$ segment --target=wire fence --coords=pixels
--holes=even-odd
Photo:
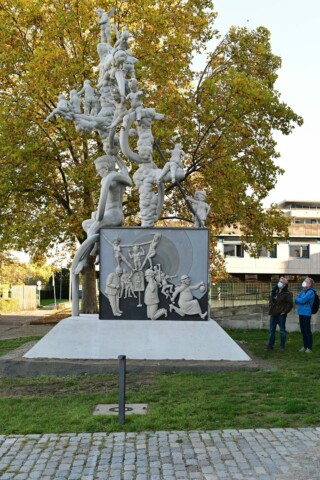
[[[212,307],[221,307],[219,308],[247,305],[268,304],[272,288],[277,284],[262,282],[250,283],[222,282],[224,283],[214,284],[211,286],[210,301]],[[290,282],[289,289],[293,294],[294,298],[301,290],[301,282]],[[320,291],[320,283],[316,283],[315,286],[316,290]]]

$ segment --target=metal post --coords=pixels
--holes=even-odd
[[[126,366],[126,356],[124,355],[120,355],[119,357],[118,355],[119,363],[119,413],[118,420],[119,418],[119,423],[123,425],[125,422],[125,388]]]
[[[79,316],[79,274],[75,274],[71,272],[72,289],[72,315],[75,316]]]

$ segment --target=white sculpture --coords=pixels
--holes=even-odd
[[[210,210],[210,205],[205,202],[206,198],[206,196],[205,192],[201,190],[196,190],[194,198],[188,196],[187,198],[191,203],[193,206],[193,210],[194,208],[195,215],[193,215],[194,225],[197,228],[203,227],[205,226],[205,222]]]
[[[133,273],[129,274],[126,270],[124,270],[121,279],[121,292],[120,297],[122,297],[125,299],[129,297],[132,297],[137,298],[137,297],[134,292],[134,290],[133,283],[131,279],[133,275]],[[124,293],[124,298],[123,296]]]
[[[73,114],[71,106],[64,94],[60,94],[58,97],[58,101],[57,106],[49,115],[45,120],[45,122],[48,122],[53,119],[58,115],[68,120],[73,120],[74,117]]]
[[[115,13],[114,7],[108,11],[98,8],[95,9],[100,27],[100,37],[97,49],[99,57],[99,72],[96,87],[87,78],[79,91],[71,89],[69,102],[64,94],[60,94],[57,105],[45,120],[48,122],[58,116],[74,122],[76,130],[89,134],[96,131],[100,136],[105,154],[95,160],[97,174],[101,176],[101,190],[97,209],[91,213],[91,217],[83,221],[83,227],[87,234],[87,238],[77,251],[71,271],[77,275],[84,267],[90,254],[99,254],[98,247],[100,229],[106,227],[118,227],[124,225],[123,198],[126,187],[131,187],[132,183],[127,168],[128,162],[138,164],[132,178],[139,193],[139,205],[142,227],[153,227],[160,217],[164,201],[165,182],[178,182],[186,176],[183,162],[187,159],[180,143],[176,143],[173,149],[165,151],[171,155],[163,168],[158,168],[154,162],[153,155],[155,141],[152,130],[153,122],[162,120],[165,116],[154,109],[144,107],[142,99],[144,92],[136,80],[135,65],[138,60],[133,55],[129,45],[130,34],[128,30],[119,31],[116,22],[112,23],[116,39],[113,45],[111,19]],[[119,309],[119,299],[122,281],[123,294],[127,297],[139,291],[139,307],[140,305],[140,292],[144,292],[144,284],[146,279],[145,302],[148,309],[148,318],[154,319],[167,315],[167,309],[158,309],[159,303],[158,289],[161,287],[162,301],[179,296],[179,308],[171,304],[170,308],[182,315],[193,315],[188,311],[197,310],[198,301],[192,297],[191,291],[195,286],[186,285],[186,279],[174,290],[174,285],[167,281],[176,277],[161,270],[161,265],[154,267],[154,259],[161,235],[156,233],[151,241],[140,245],[126,246],[113,243],[115,271],[108,275],[106,290],[114,315],[118,316],[122,313]],[[205,193],[197,190],[194,198],[188,197],[194,209],[194,227],[203,227],[210,209],[205,200]],[[193,308],[187,306],[187,292],[191,297]],[[135,131],[136,141],[128,138]],[[120,153],[118,135],[121,123],[120,142]],[[144,278],[144,267],[148,273]],[[129,270],[123,271],[125,264]],[[160,154],[164,157],[157,144]]]
[[[158,309],[159,303],[160,302],[158,292],[158,284],[155,278],[155,271],[151,269],[147,269],[145,273],[145,277],[147,282],[147,286],[145,292],[144,298],[144,302],[147,307],[147,317],[152,320],[156,320],[162,316],[167,317],[167,310],[163,308]]]
[[[77,93],[80,97],[83,93],[84,95],[84,114],[87,115],[95,114],[96,110],[96,105],[97,101],[95,89],[91,86],[91,84],[90,80],[85,80],[82,89]]]
[[[200,282],[195,285],[190,285],[190,279],[188,275],[182,275],[180,279],[181,282],[179,286],[177,286],[172,296],[172,301],[173,303],[179,294],[178,307],[177,307],[172,303],[169,308],[171,312],[173,310],[181,316],[190,315],[199,315],[203,319],[207,316],[208,312],[202,313],[200,305],[197,299],[193,298],[192,290],[199,289],[204,292],[205,288],[204,282]]]
[[[141,257],[146,254],[145,253],[144,249],[140,246],[137,245],[133,245],[131,252],[129,252],[129,257],[134,260],[133,261],[134,265],[134,269],[138,271],[141,270],[142,266]]]
[[[118,266],[115,271],[109,274],[107,278],[105,292],[110,303],[111,308],[114,316],[121,316],[123,312],[121,311],[119,306],[121,286],[121,277],[123,273],[122,269]]]
[[[114,15],[115,11],[114,7],[107,12],[100,8],[96,8],[95,10],[100,20],[99,21],[100,28],[101,34],[101,43],[107,42],[111,45],[111,27],[110,18]]]
[[[168,282],[168,280],[170,280],[176,277],[176,275],[171,276],[166,274],[163,272],[160,273],[160,278],[162,289],[161,287],[161,292],[166,298],[170,298],[170,294],[172,295],[174,289],[174,285],[173,284]]]
[[[184,167],[180,160],[185,159],[186,155],[182,148],[181,144],[177,142],[173,150],[166,150],[166,152],[171,153],[171,157],[162,170],[161,174],[158,178],[158,182],[163,181],[170,172],[169,178],[174,184],[178,180],[182,180],[185,176]]]

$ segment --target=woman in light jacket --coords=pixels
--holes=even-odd
[[[315,296],[314,282],[312,278],[307,277],[302,284],[302,289],[296,298],[295,302],[298,306],[298,311],[300,327],[303,339],[303,346],[300,350],[301,352],[312,353],[312,344],[313,338],[311,330],[311,325],[312,307],[314,302]]]

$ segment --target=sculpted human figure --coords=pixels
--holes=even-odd
[[[175,183],[177,179],[181,180],[185,175],[184,171],[184,167],[181,160],[185,158],[186,156],[185,152],[183,151],[180,143],[176,143],[173,150],[166,150],[166,152],[171,153],[171,157],[169,161],[165,165],[159,178],[158,179],[158,183],[165,179],[166,174],[170,172],[170,178],[173,183]]]
[[[133,56],[131,51],[132,50],[128,49],[126,51],[126,58],[124,66],[125,72],[125,76],[129,76],[131,78],[135,78],[136,76],[135,72],[135,68],[134,66],[137,61],[138,63],[138,59]]]
[[[123,312],[120,309],[119,305],[121,285],[121,277],[123,273],[122,269],[119,267],[117,267],[114,272],[111,273],[107,276],[105,292],[110,303],[111,308],[114,316],[121,316]]]
[[[123,298],[125,299],[129,297],[132,297],[137,298],[137,297],[134,292],[132,280],[131,280],[133,273],[129,274],[126,270],[124,270],[121,279],[122,289],[120,297],[124,296]]]
[[[131,186],[132,182],[126,170],[115,171],[115,159],[108,155],[104,155],[95,160],[96,171],[102,178],[100,195],[98,207],[96,211],[92,212],[91,218],[83,221],[82,225],[87,234],[87,239],[82,243],[77,252],[74,260],[72,268],[75,273],[80,273],[87,262],[88,256],[92,250],[94,244],[97,240],[97,235],[101,228],[122,226],[124,222],[124,216],[122,208],[123,197],[126,186]]]
[[[117,239],[114,239],[112,243],[114,256],[117,266],[121,267],[121,262],[125,263],[131,268],[132,268],[130,264],[124,256],[122,255],[121,250],[120,239],[116,238]]]
[[[134,268],[136,271],[140,271],[142,267],[141,261],[141,257],[146,254],[145,253],[144,249],[140,246],[136,245],[133,245],[132,249],[129,253],[129,257],[132,259],[133,259]]]
[[[110,129],[114,129],[118,124],[122,122],[123,119],[128,112],[124,101],[118,89],[114,88],[111,93],[112,93],[112,96],[111,101],[115,106],[115,110],[113,120],[111,124]]]
[[[193,216],[194,224],[195,228],[200,228],[205,226],[205,222],[210,210],[210,205],[205,202],[206,198],[206,196],[205,192],[201,190],[197,190],[195,193],[194,198],[188,196],[187,198],[191,203],[193,206],[194,212],[197,214]]]
[[[190,285],[190,277],[186,275],[182,275],[180,279],[181,284],[177,286],[172,296],[172,302],[174,303],[179,294],[178,307],[173,304],[169,306],[170,311],[174,310],[176,312],[181,316],[190,315],[199,315],[203,319],[207,316],[208,312],[202,313],[200,305],[197,299],[193,298],[192,290],[199,289],[203,290],[205,287],[204,282],[200,282],[195,285]]]
[[[107,12],[106,12],[101,8],[96,8],[95,11],[99,18],[100,32],[101,43],[107,42],[107,43],[111,44],[111,25],[110,20],[112,16],[113,16],[115,12],[115,8],[113,7]]]
[[[104,227],[112,227],[124,225],[124,216],[122,206],[123,196],[126,186],[131,186],[132,184],[127,171],[123,170],[119,172],[115,170],[115,163],[114,158],[107,155],[103,155],[95,160],[95,164],[97,172],[102,178],[100,195],[98,207],[94,215],[94,221],[92,222],[87,230],[88,236],[92,235]]]
[[[161,289],[161,293],[165,295],[166,298],[168,298],[171,296],[169,295],[173,293],[174,286],[173,284],[168,282],[168,280],[175,278],[177,276],[170,276],[162,272],[160,275],[160,279],[162,288]]]
[[[45,120],[45,122],[47,122],[55,118],[56,115],[60,116],[66,119],[67,120],[73,120],[73,114],[71,106],[64,94],[60,94],[58,97],[58,101],[57,106],[49,115]]]
[[[153,264],[152,259],[155,257],[156,253],[156,249],[159,243],[161,238],[161,234],[157,234],[159,233],[155,234],[154,234],[153,238],[150,244],[149,249],[146,256],[142,266],[142,268],[143,268],[148,260],[149,264],[149,268],[151,269],[153,268]]]
[[[83,86],[83,88],[78,92],[78,96],[84,94],[84,114],[87,115],[93,114],[94,112],[95,107],[96,103],[96,95],[95,90],[91,85],[91,84],[90,80],[85,80]]]
[[[159,303],[160,302],[158,292],[158,286],[157,282],[155,278],[155,271],[151,269],[147,269],[145,273],[145,277],[147,282],[147,286],[145,292],[144,298],[144,302],[147,307],[147,317],[152,320],[156,320],[162,316],[167,317],[167,310],[163,308],[158,309]]]
[[[143,95],[143,91],[138,89],[138,83],[136,79],[132,78],[129,82],[130,93],[126,96],[126,99],[130,101],[131,107],[128,113],[133,112],[137,113],[136,114],[136,121],[138,125],[141,121],[141,113],[143,106],[142,100],[141,100]]]
[[[79,114],[81,113],[82,100],[78,93],[76,89],[72,89],[70,92],[70,101],[71,109],[74,113]]]

